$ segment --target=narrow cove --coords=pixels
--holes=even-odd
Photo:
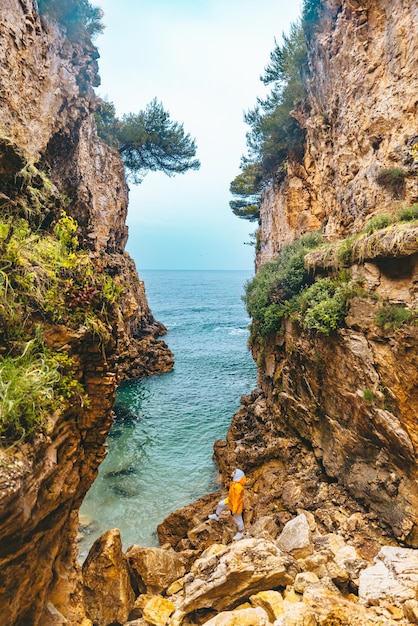
[[[213,442],[225,436],[232,416],[238,408],[241,395],[249,393],[256,385],[256,367],[247,348],[249,320],[241,299],[244,284],[251,276],[249,271],[164,271],[150,270],[140,272],[145,282],[148,300],[155,317],[166,325],[169,331],[165,339],[175,356],[175,367],[170,373],[125,383],[118,390],[115,409],[116,419],[108,441],[108,455],[99,470],[99,475],[86,497],[80,512],[82,533],[79,545],[80,561],[84,560],[94,540],[110,528],[120,528],[124,550],[133,543],[145,546],[158,545],[155,528],[169,513],[209,492],[217,490],[217,473],[212,458]]]

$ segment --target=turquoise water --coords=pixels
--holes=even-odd
[[[115,410],[116,420],[109,437],[108,455],[100,468],[98,477],[87,495],[80,512],[92,521],[80,545],[80,557],[84,558],[94,539],[110,528],[120,528],[124,550],[133,543],[145,546],[158,545],[156,527],[170,512],[218,488],[216,469],[212,460],[213,444],[216,439],[225,438],[232,417],[239,406],[241,395],[248,393],[256,386],[256,368],[247,347],[249,321],[241,298],[244,284],[252,275],[244,271],[141,271],[150,305],[155,317],[166,325],[169,331],[164,338],[176,357],[173,372],[123,384],[118,391]]]

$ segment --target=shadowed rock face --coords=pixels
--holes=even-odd
[[[74,405],[63,415],[51,416],[47,433],[36,438],[32,445],[24,444],[0,453],[0,601],[3,625],[40,624],[82,623],[84,616],[76,544],[79,506],[97,474],[97,469],[106,454],[105,441],[113,420],[112,410],[117,384],[124,377],[145,375],[171,370],[174,358],[159,336],[165,333],[165,326],[155,321],[147,303],[143,282],[139,280],[134,263],[124,251],[127,238],[126,220],[128,193],[120,156],[97,137],[93,116],[97,103],[92,88],[99,83],[97,72],[97,50],[90,44],[70,43],[56,25],[41,21],[33,0],[3,0],[0,7],[0,201],[2,208],[19,193],[19,172],[30,163],[46,174],[56,193],[67,196],[66,212],[78,221],[80,243],[89,249],[97,267],[111,276],[122,291],[122,297],[109,322],[113,333],[106,345],[101,345],[98,338],[84,329],[73,331],[62,326],[45,325],[44,338],[50,349],[68,351],[75,360],[78,380],[82,381],[89,398],[89,406]],[[44,229],[58,216],[62,202],[49,204],[41,218]]]

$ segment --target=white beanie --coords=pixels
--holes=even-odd
[[[240,469],[236,469],[234,472],[233,477],[233,481],[237,481],[244,477],[245,476],[244,472]]]

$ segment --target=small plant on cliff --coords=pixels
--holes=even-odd
[[[68,399],[76,395],[83,396],[83,391],[81,385],[74,377],[72,370],[73,366],[71,360],[66,353],[55,353],[45,349],[38,337],[23,344],[19,353],[14,356],[10,355],[0,359],[0,394],[1,398],[0,411],[0,445],[8,445],[16,441],[27,437],[44,426],[49,416],[57,409],[62,409]]]
[[[333,278],[325,278],[317,280],[313,285],[304,290],[299,299],[299,309],[301,313],[301,322],[303,327],[310,330],[314,330],[323,334],[328,335],[342,325],[347,314],[350,299],[359,292],[359,289],[351,279],[346,271],[341,271],[337,277]]]
[[[376,231],[389,226],[394,221],[394,217],[389,213],[381,213],[376,215],[367,221],[363,229],[363,232],[370,234]]]
[[[200,168],[200,161],[194,158],[196,154],[196,144],[189,134],[185,134],[183,125],[171,120],[170,115],[155,98],[145,109],[137,114],[130,113],[125,115],[120,119],[116,118],[114,104],[103,101],[101,108],[96,114],[96,124],[99,135],[108,143],[117,148],[123,161],[129,177],[135,184],[139,184],[147,173],[151,171],[161,171],[169,176]]]
[[[28,162],[15,174],[13,184],[8,183],[3,187],[2,204],[2,214],[17,217],[22,217],[28,220],[34,225],[41,226],[50,220],[52,214],[56,215],[57,209],[65,207],[66,201],[52,182],[45,171],[40,170],[37,166],[30,162]],[[14,149],[17,149],[15,145],[11,144]]]
[[[386,330],[394,329],[395,330],[401,327],[402,325],[410,323],[417,319],[417,314],[401,305],[391,305],[386,302],[379,310],[376,316],[375,321],[376,325]]]
[[[363,391],[363,397],[366,402],[373,402],[374,397],[373,393],[370,389],[366,388]]]
[[[402,222],[407,222],[414,221],[418,220],[418,203],[413,204],[413,205],[405,207],[402,208],[397,215],[397,219]]]
[[[395,198],[400,198],[403,193],[405,185],[405,179],[408,174],[403,168],[399,167],[390,167],[388,168],[382,168],[378,173],[376,179],[377,183],[381,186],[389,190]]]

